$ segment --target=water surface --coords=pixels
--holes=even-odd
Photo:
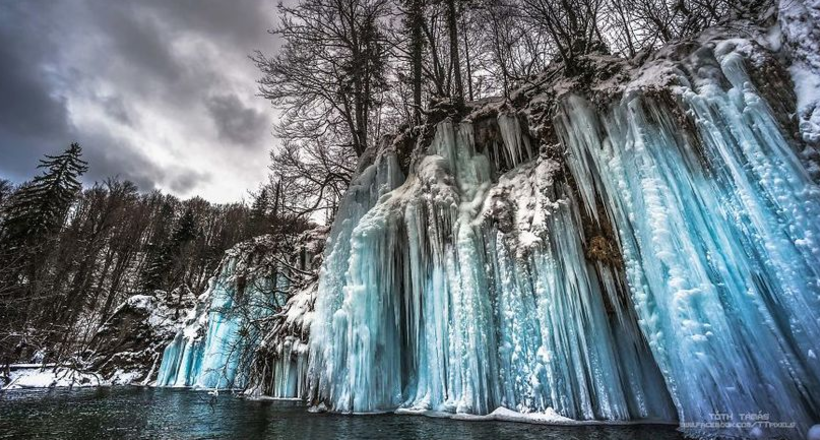
[[[26,390],[10,391],[0,396],[0,439],[274,439],[316,440],[347,439],[392,439],[396,440],[461,439],[497,440],[502,439],[531,440],[682,440],[682,436],[669,426],[600,426],[560,427],[491,421],[467,422],[408,415],[383,415],[351,416],[308,413],[305,407],[289,402],[249,401],[223,393],[216,397],[195,391],[130,387],[66,390]]]

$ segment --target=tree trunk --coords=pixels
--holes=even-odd
[[[415,125],[421,125],[422,121],[422,76],[423,46],[424,42],[423,38],[422,21],[424,19],[422,14],[423,0],[412,0],[409,20],[411,29],[411,54],[412,76],[413,98],[413,112]]]
[[[464,101],[464,95],[463,84],[460,69],[460,62],[458,38],[458,17],[457,13],[456,0],[447,0],[448,12],[448,23],[450,46],[451,67],[454,77],[454,84],[452,94],[453,104],[458,107],[463,107]]]
[[[464,42],[465,51],[466,73],[466,78],[468,93],[468,97],[470,101],[474,100],[473,90],[472,83],[472,75],[470,55],[469,49],[468,34],[465,22],[464,16],[462,13],[461,20],[462,34]]]

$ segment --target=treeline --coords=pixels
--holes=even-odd
[[[566,74],[576,75],[592,68],[584,62],[587,54],[600,53],[639,59],[666,43],[697,34],[704,29],[732,17],[758,17],[772,5],[772,0],[300,0],[297,4],[278,6],[279,25],[271,31],[282,43],[272,56],[257,51],[252,57],[264,75],[260,82],[260,92],[284,113],[274,131],[284,144],[272,152],[272,185],[281,185],[284,211],[301,214],[333,211],[355,172],[358,158],[388,133],[420,125],[431,108],[446,102],[456,113],[466,102],[491,97],[508,100],[514,88],[531,80],[550,65],[560,65]]]
[[[51,359],[62,359],[81,350],[98,328],[124,299],[135,294],[157,295],[180,314],[202,290],[225,250],[243,240],[272,231],[277,222],[276,201],[264,191],[256,195],[252,207],[240,203],[217,205],[197,197],[185,201],[158,191],[141,193],[133,182],[112,178],[83,189],[79,179],[88,169],[79,145],[73,144],[60,155],[46,157],[40,164],[41,174],[17,187],[6,180],[0,180],[0,357],[0,364],[25,360],[39,351]]]

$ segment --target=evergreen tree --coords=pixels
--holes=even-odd
[[[254,221],[258,221],[263,220],[267,217],[268,210],[269,208],[268,191],[267,187],[262,187],[260,191],[256,196],[252,205],[251,210],[251,214]]]
[[[179,250],[187,243],[194,239],[197,234],[197,222],[193,210],[187,209],[184,213],[179,222],[171,237],[171,245],[174,250]]]
[[[168,241],[165,245],[157,247],[150,260],[147,268],[144,274],[144,287],[148,290],[167,290],[174,280],[169,280],[169,276],[176,272],[174,266],[179,263],[179,257],[185,245],[196,237],[197,233],[197,228],[195,215],[191,209],[187,209],[178,222]]]
[[[58,232],[63,225],[68,211],[81,189],[79,178],[88,170],[87,163],[82,158],[82,148],[75,142],[61,154],[56,156],[46,155],[46,159],[41,159],[38,168],[43,169],[43,173],[26,184],[15,193],[6,210],[6,216],[3,226],[2,235],[5,245],[14,248],[39,242]]]
[[[45,275],[51,269],[47,263],[53,243],[57,242],[70,208],[75,201],[81,189],[79,177],[87,171],[87,163],[81,159],[83,149],[74,142],[62,154],[54,156],[48,155],[40,161],[39,169],[43,169],[42,173],[15,192],[4,209],[0,238],[0,290],[9,301],[0,305],[0,315],[5,323],[13,328],[24,328],[43,311],[33,303],[52,294],[48,289]],[[17,343],[17,349],[21,349],[27,344]]]
[[[4,211],[4,207],[8,201],[10,197],[13,192],[13,184],[9,180],[5,179],[0,179],[0,219]]]
[[[273,200],[271,204],[271,216],[275,219],[279,217],[280,213],[281,188],[281,180],[277,180],[275,184],[274,189]]]

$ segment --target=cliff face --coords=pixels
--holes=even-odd
[[[114,379],[126,373],[132,383],[147,383],[155,379],[165,345],[172,339],[176,329],[177,322],[172,311],[167,308],[162,301],[152,296],[144,295],[137,295],[129,298],[115,310],[111,318],[95,335],[92,341],[93,353],[90,366],[91,370],[101,375],[104,380]]]
[[[310,339],[310,400],[340,412],[365,412],[397,409],[486,415],[501,406],[523,413],[555,412],[575,420],[678,420],[694,434],[717,413],[766,414],[772,422],[795,422],[797,429],[763,434],[800,437],[820,416],[820,363],[816,355],[820,332],[820,195],[816,150],[791,116],[797,106],[787,65],[768,31],[751,27],[718,30],[665,49],[639,66],[603,56],[588,58],[589,76],[564,79],[559,69],[544,74],[506,101],[487,102],[464,115],[443,117],[381,149],[348,191],[331,231],[320,276]],[[414,142],[409,162],[407,141]]]

